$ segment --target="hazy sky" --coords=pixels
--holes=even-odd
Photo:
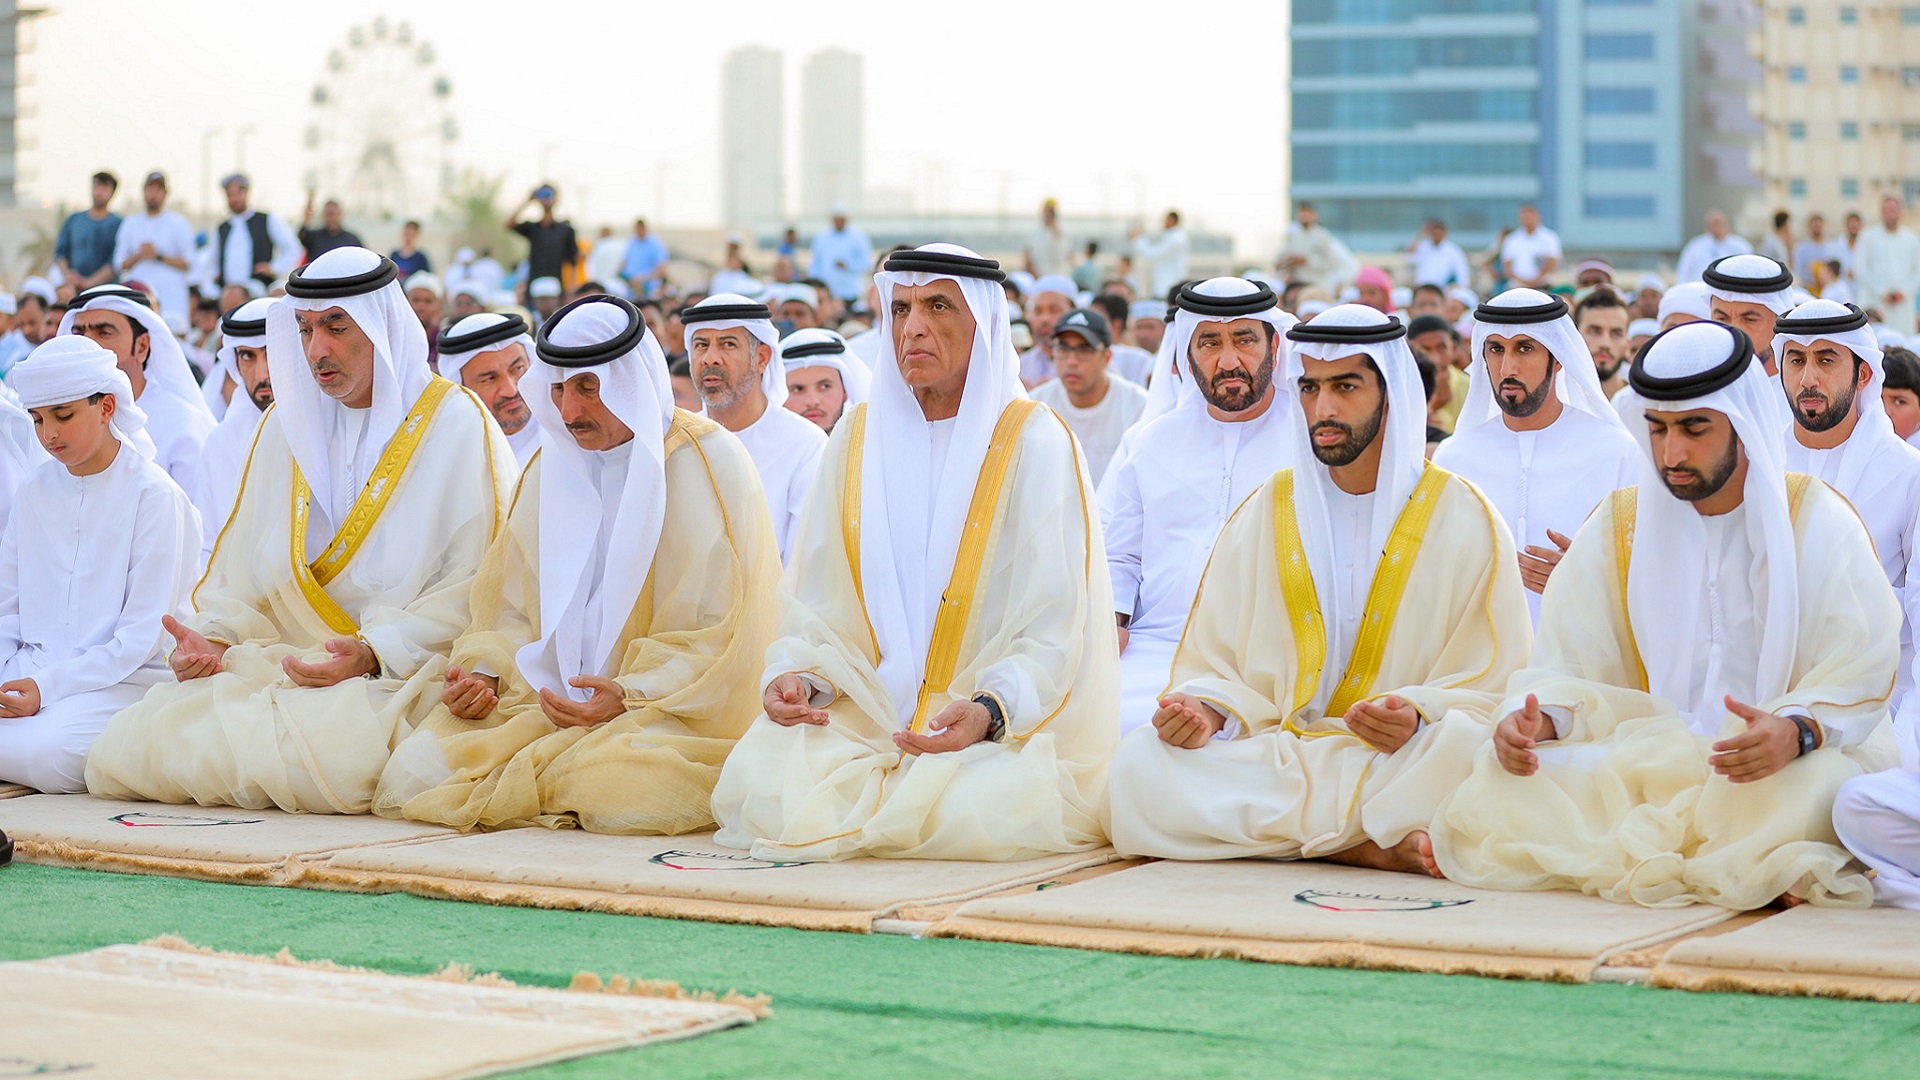
[[[251,127],[243,153],[259,204],[297,218],[310,157],[303,145],[311,90],[351,27],[384,15],[435,46],[461,134],[453,160],[508,177],[508,193],[518,197],[545,172],[563,186],[563,209],[582,222],[620,221],[641,213],[668,225],[717,225],[718,96],[721,58],[734,47],[756,43],[785,51],[789,202],[797,196],[798,77],[808,52],[836,45],[866,56],[867,184],[932,194],[950,209],[1032,213],[1042,196],[1055,195],[1068,213],[1182,210],[1191,221],[1237,235],[1242,253],[1268,255],[1284,228],[1286,4],[1213,0],[1197,18],[1159,4],[1135,14],[1085,3],[975,4],[543,1],[283,4],[252,0],[50,0],[56,11],[39,22],[27,68],[29,196],[84,201],[88,173],[105,166],[133,185],[152,167],[169,171],[175,199],[197,210],[204,196],[203,146],[210,145],[214,178],[236,165],[236,130]]]

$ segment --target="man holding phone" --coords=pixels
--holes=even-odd
[[[558,191],[548,182],[535,189],[523,203],[510,215],[505,224],[506,228],[526,238],[529,244],[529,281],[551,276],[571,284],[565,271],[579,260],[579,248],[574,228],[570,222],[557,220],[553,212]],[[536,221],[520,221],[520,215],[535,202],[541,207],[541,217]]]

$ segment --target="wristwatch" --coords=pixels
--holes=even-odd
[[[1813,751],[1817,745],[1815,732],[1810,720],[1799,716],[1789,716],[1787,717],[1798,729],[1798,756],[1803,756]]]
[[[989,721],[985,737],[986,741],[1001,742],[1006,734],[1006,724],[1004,714],[996,698],[992,694],[983,692],[972,697],[973,702],[982,706],[988,713]]]

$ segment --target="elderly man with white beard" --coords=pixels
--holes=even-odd
[[[721,842],[780,860],[831,860],[863,855],[939,859],[1009,860],[1095,847],[1104,842],[1100,807],[1105,766],[1116,738],[1116,654],[1104,553],[1088,474],[1067,426],[1022,392],[999,265],[958,246],[938,244],[892,254],[878,276],[880,348],[872,399],[837,424],[793,552],[783,629],[766,656],[764,708],[728,759],[712,799]]]
[[[738,436],[752,457],[768,502],[783,564],[789,561],[796,541],[801,511],[813,486],[827,440],[822,429],[784,407],[789,391],[779,350],[780,342],[767,306],[736,294],[720,293],[683,310],[691,374],[707,416]]]

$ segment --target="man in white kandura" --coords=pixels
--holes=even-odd
[[[511,450],[476,398],[426,368],[426,336],[401,290],[393,262],[364,248],[340,247],[293,273],[287,295],[268,315],[268,349],[277,403],[260,428],[232,518],[193,597],[196,615],[165,624],[177,641],[170,663],[179,682],[161,685],[112,720],[88,758],[87,788],[102,797],[338,813],[363,813],[391,751],[439,701],[446,654],[467,623],[472,580],[504,517],[503,501],[515,474]]]
[[[779,351],[780,342],[767,306],[737,294],[721,293],[682,310],[692,377],[708,417],[737,435],[753,459],[770,508],[782,563],[789,562],[797,542],[801,513],[816,478],[827,439],[820,427],[784,407],[789,390]]]
[[[1900,611],[1865,528],[1847,501],[1820,480],[1784,471],[1765,398],[1781,391],[1759,368],[1746,335],[1715,322],[1686,323],[1653,338],[1630,371],[1629,393],[1645,419],[1635,436],[1645,458],[1639,485],[1612,494],[1578,532],[1547,594],[1531,666],[1510,680],[1493,741],[1432,822],[1435,854],[1446,877],[1483,888],[1579,890],[1621,902],[1663,906],[1703,902],[1736,909],[1753,909],[1784,897],[1835,905],[1865,905],[1872,889],[1837,842],[1828,814],[1842,782],[1893,757],[1885,717],[1898,662]]]
[[[712,801],[721,842],[776,859],[825,860],[863,855],[1007,861],[1103,844],[1100,804],[1105,764],[1115,742],[1116,660],[1105,559],[1088,476],[1073,436],[1057,416],[1023,396],[999,265],[958,246],[938,244],[892,254],[878,276],[881,348],[871,400],[837,425],[793,555],[782,635],[766,653],[764,709],[727,760]]]
[[[394,754],[382,775],[374,812],[459,827],[575,826],[595,832],[673,834],[711,827],[711,791],[727,753],[753,717],[762,663],[778,617],[779,560],[751,461],[739,442],[706,418],[675,409],[664,355],[633,304],[599,293],[562,308],[543,325],[525,382],[544,444],[516,493],[508,522],[475,583],[472,624],[453,647],[440,705]]]
[[[20,783],[51,794],[82,792],[88,747],[113,715],[168,678],[161,619],[184,612],[198,565],[199,523],[190,501],[151,457],[152,445],[138,436],[145,420],[113,353],[81,337],[51,338],[9,373],[9,382],[32,412],[40,440],[49,452],[16,489],[18,505],[0,539],[0,783]]]
[[[1209,557],[1222,527],[1247,496],[1294,460],[1297,409],[1286,386],[1278,380],[1288,347],[1284,334],[1297,320],[1280,309],[1270,286],[1238,278],[1217,278],[1178,289],[1172,299],[1177,311],[1167,337],[1181,370],[1166,377],[1164,391],[1178,399],[1170,411],[1133,429],[1099,494],[1121,651],[1120,733],[1150,722],[1167,687],[1173,657]]]
[[[141,291],[109,282],[80,293],[61,320],[59,334],[81,333],[114,353],[132,385],[137,404],[147,416],[145,432],[156,448],[155,460],[183,489],[192,492],[195,486],[195,471],[204,442],[216,424],[177,338]]]
[[[266,329],[267,312],[280,301],[274,297],[251,300],[221,317],[222,335],[215,373],[220,378],[231,377],[236,387],[223,415],[202,446],[195,473],[197,482],[189,491],[200,513],[203,535],[200,560],[204,567],[237,502],[241,479],[261,421],[273,401],[270,365],[267,360]]]
[[[1426,397],[1403,325],[1371,307],[1337,305],[1290,330],[1285,375],[1299,403],[1294,466],[1276,473],[1240,506],[1216,542],[1152,726],[1131,731],[1115,754],[1109,781],[1113,843],[1124,854],[1184,859],[1317,858],[1413,873],[1435,873],[1425,829],[1436,806],[1468,773],[1489,732],[1491,707],[1508,675],[1525,664],[1530,632],[1517,560],[1505,527],[1474,486],[1425,460]]]
[[[1638,477],[1639,450],[1602,389],[1598,371],[1564,301],[1532,289],[1514,289],[1479,306],[1474,313],[1472,380],[1452,437],[1441,443],[1432,460],[1475,484],[1491,500],[1514,538],[1531,613],[1537,625],[1541,595],[1575,532],[1604,497]]]
[[[1902,606],[1902,662],[1891,706],[1899,718],[1913,679],[1912,627],[1920,610],[1920,588],[1908,588],[1920,573],[1915,517],[1920,516],[1920,451],[1895,434],[1883,400],[1884,357],[1866,315],[1856,306],[1818,299],[1800,305],[1777,322],[1775,341],[1780,357],[1781,379],[1795,422],[1785,446],[1785,468],[1823,480],[1848,500],[1859,513],[1873,539],[1880,563]],[[1902,759],[1910,765],[1920,764],[1920,746],[1909,727],[1901,740]]]
[[[541,445],[540,427],[520,386],[532,360],[533,342],[527,322],[518,315],[483,312],[459,320],[439,338],[438,373],[471,391],[484,404],[502,430],[520,466],[524,467]]]

